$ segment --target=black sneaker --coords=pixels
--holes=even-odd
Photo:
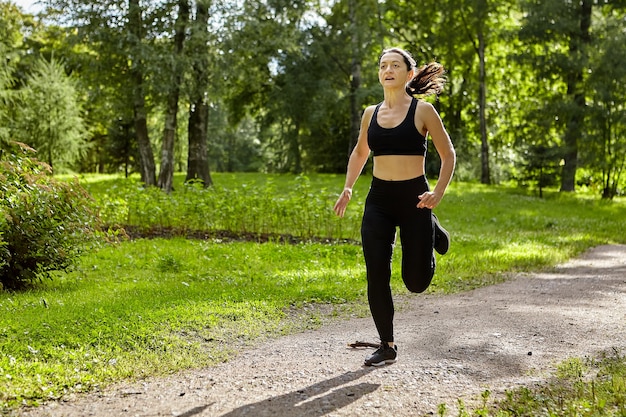
[[[387,342],[381,342],[380,347],[371,355],[366,358],[364,364],[366,366],[381,366],[387,364],[395,363],[397,360],[397,346],[390,347]]]
[[[450,239],[449,232],[442,227],[439,222],[437,217],[434,213],[432,214],[435,233],[434,248],[439,254],[443,255],[447,253],[449,249]]]

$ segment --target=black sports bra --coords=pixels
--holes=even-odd
[[[384,128],[379,125],[377,121],[377,115],[382,102],[377,105],[372,117],[368,130],[368,136],[367,138],[369,147],[373,152],[373,156],[386,155],[418,155],[425,156],[427,148],[427,144],[425,136],[420,133],[415,126],[415,113],[418,101],[417,99],[413,99],[411,103],[407,114],[405,118],[398,126],[391,128]]]

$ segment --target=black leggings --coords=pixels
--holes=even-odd
[[[362,243],[367,272],[369,307],[381,340],[385,342],[393,342],[393,324],[394,308],[390,285],[392,253],[396,234],[396,227],[400,228],[400,238],[402,250],[402,278],[409,291],[419,293],[425,291],[431,283],[435,270],[435,259],[433,251],[434,239],[434,228],[431,209],[416,208],[419,201],[419,195],[429,190],[428,183],[424,175],[414,179],[403,181],[385,181],[374,177],[366,200],[361,229]]]

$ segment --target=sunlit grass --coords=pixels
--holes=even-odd
[[[608,352],[597,358],[570,358],[557,365],[549,381],[530,387],[523,387],[507,390],[503,396],[496,398],[488,390],[482,393],[481,406],[470,408],[461,403],[460,411],[456,415],[460,417],[546,417],[565,416],[588,417],[626,416],[626,357],[619,351]],[[448,416],[445,405],[441,404],[439,411],[439,417]]]
[[[359,240],[360,219],[369,182],[366,177],[359,179],[345,219],[337,219],[331,209],[344,180],[340,175],[303,176],[246,174],[214,174],[215,188],[184,187],[181,176],[176,177],[175,191],[170,195],[142,188],[136,179],[89,176],[81,180],[99,203],[105,220],[112,224],[153,230],[168,227],[184,230],[215,231],[225,229],[238,233],[288,234],[302,239],[300,244],[264,243],[182,239],[139,239],[84,255],[74,272],[57,274],[38,289],[23,293],[0,293],[0,405],[6,409],[100,386],[115,381],[168,373],[188,368],[206,366],[228,359],[237,349],[262,339],[321,324],[312,309],[301,308],[314,303],[322,303],[360,315],[367,314],[364,261],[359,243],[314,244],[324,237],[330,242]],[[544,200],[506,187],[454,183],[436,213],[453,238],[449,255],[437,257],[437,273],[429,292],[454,292],[498,282],[513,272],[548,268],[598,244],[626,243],[626,201],[605,202],[585,196],[550,194]],[[405,292],[400,276],[400,246],[394,255],[393,286],[397,293]],[[293,321],[292,313],[301,315]]]
[[[69,391],[84,390],[109,381],[173,372],[180,369],[210,365],[225,360],[240,348],[260,338],[303,329],[310,325],[304,316],[301,322],[294,322],[285,315],[290,306],[318,302],[338,304],[363,298],[364,290],[358,259],[360,248],[347,245],[336,247],[318,244],[285,245],[274,243],[221,243],[180,239],[166,240],[157,239],[132,241],[86,256],[74,273],[57,275],[52,282],[44,282],[41,289],[19,294],[0,294],[0,403],[9,408],[20,403],[58,397]]]

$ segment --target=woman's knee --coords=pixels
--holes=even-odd
[[[411,292],[416,293],[422,293],[430,286],[432,279],[434,275],[434,270],[424,275],[417,275],[411,276],[408,274],[403,274],[403,280],[407,289]]]
[[[418,284],[406,284],[406,287],[410,292],[415,293],[421,293],[425,291],[430,285],[430,282],[427,284],[422,283]]]

